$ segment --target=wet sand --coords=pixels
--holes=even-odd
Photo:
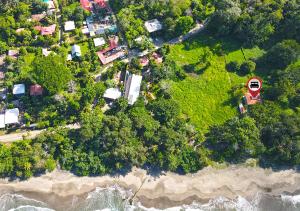
[[[139,189],[134,201],[139,201],[146,207],[164,208],[176,206],[184,204],[191,204],[193,201],[205,203],[210,199],[222,196],[232,199],[241,196],[250,199],[260,192],[267,193],[271,195],[279,195],[282,193],[291,193],[299,192],[300,186],[300,174],[293,170],[288,170],[275,172],[269,169],[246,167],[231,166],[223,169],[216,169],[208,167],[194,174],[180,175],[168,172],[164,175],[157,177],[153,177],[147,174],[145,170],[133,168],[131,172],[124,176],[117,176],[113,177],[109,176],[93,177],[78,177],[68,172],[59,170],[37,177],[32,178],[26,181],[16,182],[18,181],[10,182],[7,180],[0,180],[0,194],[7,193],[19,193],[45,202],[53,208],[57,210],[65,210],[75,197],[79,200],[84,200],[87,194],[92,191],[97,187],[106,187],[114,185],[118,185],[126,189],[131,189],[133,193]]]

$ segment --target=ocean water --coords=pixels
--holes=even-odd
[[[210,200],[208,203],[202,204],[195,202],[189,205],[184,205],[176,207],[171,207],[163,210],[170,211],[236,211],[300,211],[300,195],[291,196],[287,195],[283,195],[275,197],[273,196],[262,194],[257,194],[253,200],[249,201],[242,197],[238,197],[233,200],[228,199],[224,197],[220,197]],[[62,211],[158,211],[161,209],[151,208],[145,208],[141,203],[137,202],[133,205],[130,205],[129,200],[132,196],[132,192],[123,189],[117,186],[105,188],[98,188],[94,191],[89,193],[84,200],[79,200],[75,196],[69,206]],[[50,206],[43,202],[17,194],[5,194],[0,197],[0,211],[54,211],[54,209],[49,208]]]

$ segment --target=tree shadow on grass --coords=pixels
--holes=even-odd
[[[198,67],[199,65],[199,63],[193,63],[195,64],[191,64],[185,65],[183,67],[184,71],[189,74],[194,74],[198,76],[203,74],[205,71],[205,70],[210,66],[206,65],[203,67]]]

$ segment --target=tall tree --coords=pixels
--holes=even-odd
[[[57,55],[52,54],[47,57],[36,57],[32,65],[32,75],[34,79],[38,83],[48,90],[50,94],[54,94],[58,92],[63,90],[65,88],[72,77],[70,70],[66,67],[65,62],[62,58]]]

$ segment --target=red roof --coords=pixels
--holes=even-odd
[[[106,57],[103,53],[99,52],[97,52],[97,54],[100,60],[104,65],[109,63],[125,55],[126,54],[122,51],[120,51],[116,53],[111,55],[111,56]]]
[[[90,4],[89,0],[80,0],[81,6],[86,10],[91,11],[91,2]]]
[[[102,8],[106,8],[107,6],[106,2],[104,1],[106,0],[95,0],[96,3]]]
[[[34,29],[40,31],[41,33],[41,35],[51,35],[55,32],[56,26],[56,24],[54,24],[47,27],[37,26],[35,26]]]
[[[152,55],[152,56],[157,63],[162,63],[163,61],[163,57],[157,53],[155,51]]]
[[[40,85],[36,84],[35,85],[31,85],[30,88],[30,95],[32,96],[36,96],[44,94],[43,93],[43,89]]]
[[[250,93],[248,91],[245,95],[247,105],[253,105],[259,103],[261,103],[261,96],[259,95],[255,98],[254,99]]]
[[[144,57],[140,59],[140,63],[143,67],[148,65],[149,63],[149,59],[146,57]]]
[[[110,46],[108,48],[104,49],[101,51],[97,52],[97,54],[102,63],[103,64],[107,64],[124,55],[125,53],[122,51],[116,52],[118,53],[113,54],[110,56],[106,57],[104,54],[109,51],[118,47],[118,37],[116,37],[109,40],[109,42]]]

